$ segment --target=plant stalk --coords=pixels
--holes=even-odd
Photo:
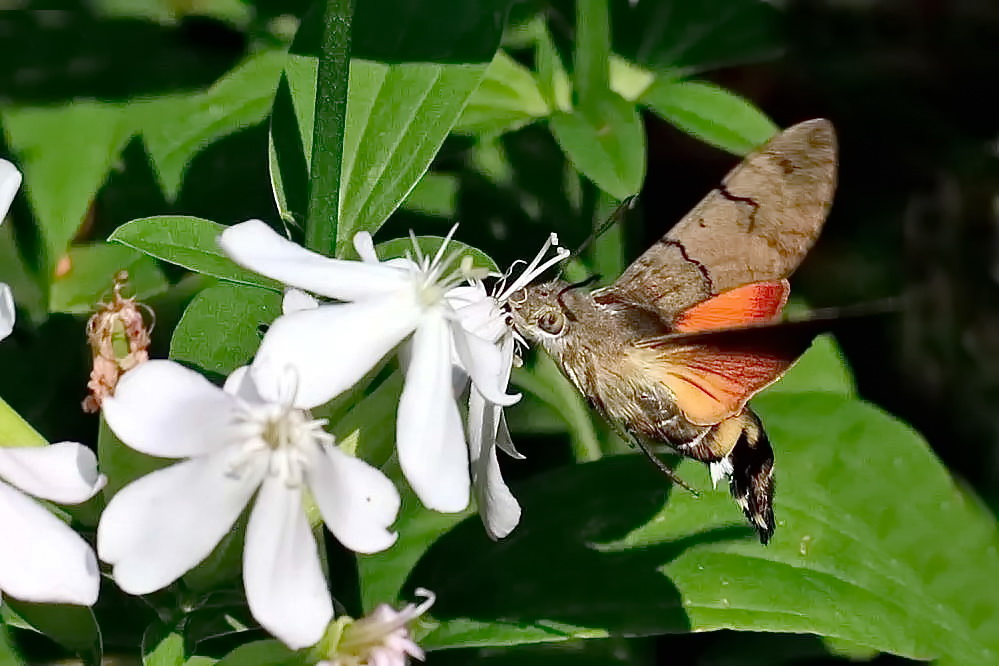
[[[312,148],[308,215],[306,224],[305,243],[309,249],[331,256],[335,255],[339,214],[341,167],[346,115],[351,43],[352,0],[327,0],[323,21],[323,35],[317,75],[314,134]]]

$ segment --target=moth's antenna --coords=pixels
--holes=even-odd
[[[633,208],[637,200],[637,196],[631,196],[624,200],[608,217],[595,232],[590,235],[579,247],[570,254],[569,259],[577,257],[591,245],[594,241],[605,233],[609,228],[623,219],[625,213]]]

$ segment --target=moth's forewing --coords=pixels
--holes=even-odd
[[[835,186],[836,162],[835,134],[830,121],[819,118],[790,127],[745,159],[676,226],[632,264],[613,285],[594,294],[599,303],[629,303],[657,311],[668,326],[684,311],[711,297],[748,283],[784,279],[792,273],[816,240],[830,206]]]

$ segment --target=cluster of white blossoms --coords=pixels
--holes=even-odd
[[[146,594],[165,587],[201,563],[234,527],[249,505],[243,561],[243,582],[250,611],[262,626],[293,649],[329,644],[328,664],[404,663],[407,656],[423,656],[405,629],[432,601],[397,612],[385,605],[368,618],[337,621],[307,511],[313,505],[332,535],[353,552],[374,553],[390,547],[398,536],[391,530],[401,504],[397,489],[379,469],[338,449],[323,420],[313,418],[310,411],[349,390],[395,352],[406,376],[398,408],[396,442],[400,468],[424,506],[444,513],[465,511],[473,494],[485,528],[492,538],[504,538],[519,523],[521,508],[501,477],[497,448],[517,458],[502,411],[521,397],[507,392],[517,341],[503,308],[509,296],[569,254],[553,237],[515,280],[503,279],[491,294],[482,283],[487,272],[472,267],[469,258],[448,250],[451,233],[433,256],[424,256],[415,240],[412,255],[380,262],[367,232],[353,238],[360,262],[324,257],[289,241],[255,219],[228,228],[219,238],[222,248],[236,263],[288,286],[282,314],[269,327],[251,364],[235,371],[220,388],[190,369],[168,360],[150,360],[125,373],[102,407],[107,424],[125,444],[145,454],[179,461],[133,481],[110,499],[97,528],[97,555],[109,564],[118,587],[131,594]],[[0,527],[45,536],[32,547],[30,539],[5,539],[31,552],[0,548],[0,589],[23,599],[89,604],[96,599],[99,576],[92,550],[74,531],[18,491],[0,482]],[[29,494],[63,503],[85,501],[103,486],[92,452],[77,444],[64,443],[37,449],[0,449],[0,477]],[[21,174],[0,160],[0,203],[5,214]],[[3,286],[0,333],[11,331],[14,310],[9,291]],[[467,399],[464,422],[459,402]],[[32,580],[33,591],[17,584]]]

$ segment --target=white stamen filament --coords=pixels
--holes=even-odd
[[[446,250],[452,239],[458,225],[454,224],[432,258],[423,254],[415,235],[411,230],[410,235],[415,255],[417,288],[420,302],[426,306],[433,306],[440,302],[446,292],[468,280],[478,278],[480,273],[484,276],[484,272],[473,267],[473,259],[461,250],[457,250],[445,255]],[[448,272],[451,267],[460,256],[461,260],[457,268]],[[407,252],[407,257],[411,259],[412,255]]]
[[[514,281],[507,286],[506,281],[511,274],[518,262],[514,262],[507,274],[501,281],[496,290],[498,294],[493,296],[497,302],[504,303],[515,293],[527,285],[553,265],[562,261],[572,255],[569,250],[560,246],[557,235],[553,232],[546,241],[541,250]],[[544,256],[553,245],[555,249],[555,255],[542,262]]]
[[[299,487],[305,482],[305,473],[309,465],[308,448],[333,444],[333,437],[323,429],[326,419],[311,419],[306,411],[289,406],[271,403],[264,405],[245,405],[237,413],[234,428],[238,438],[245,442],[241,457],[230,467],[230,474],[238,476],[244,472],[254,458],[260,455],[268,455],[268,473],[279,478],[289,488]]]
[[[411,622],[422,615],[435,603],[436,595],[432,592],[424,588],[416,588],[415,595],[424,599],[420,604],[408,604],[389,618],[379,620],[372,616],[367,617],[352,624],[350,632],[344,636],[345,640],[340,646],[347,648],[354,646],[381,641],[384,636],[392,632],[405,627]]]

